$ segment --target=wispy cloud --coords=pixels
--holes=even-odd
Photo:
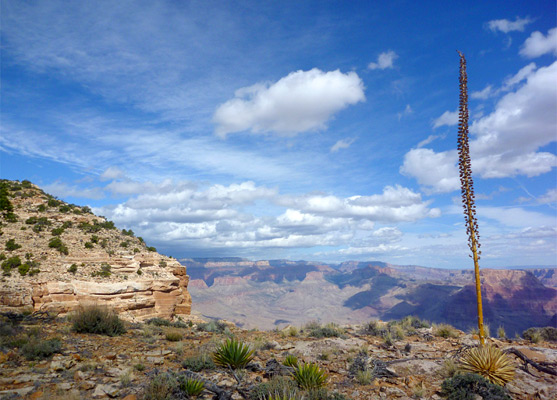
[[[493,32],[499,31],[505,33],[516,31],[520,31],[520,32],[524,31],[526,25],[530,24],[533,20],[527,17],[525,18],[521,18],[517,17],[514,22],[506,19],[491,20],[487,23],[487,27]]]
[[[356,140],[356,138],[347,138],[345,139],[341,139],[336,142],[330,149],[330,153],[335,153],[342,149],[346,149],[350,147]]]
[[[398,56],[394,51],[390,50],[382,53],[378,56],[377,62],[372,62],[368,64],[368,69],[374,70],[377,69],[382,69],[380,70],[386,69],[393,68],[394,62],[398,57]]]
[[[452,126],[457,125],[458,121],[458,111],[450,112],[452,111],[445,111],[442,115],[433,121],[433,128],[435,129],[442,126]]]

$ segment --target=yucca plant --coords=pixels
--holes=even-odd
[[[283,365],[294,368],[297,367],[298,364],[298,360],[296,356],[292,355],[287,355],[284,361],[283,360]]]
[[[494,346],[488,345],[473,348],[466,352],[460,361],[460,370],[473,373],[483,376],[492,383],[503,386],[514,378],[515,369],[509,357],[499,349]]]
[[[476,217],[475,199],[474,192],[468,138],[468,121],[469,117],[467,83],[466,60],[464,54],[458,51],[460,58],[460,76],[459,80],[460,88],[459,114],[458,137],[459,170],[461,186],[461,192],[466,226],[468,237],[468,245],[472,253],[472,257],[474,262],[477,303],[478,323],[479,337],[481,345],[484,345],[484,337],[483,316],[479,267],[480,249],[478,225]]]
[[[317,364],[313,363],[304,363],[296,366],[292,375],[294,379],[297,383],[300,388],[308,390],[321,388],[325,385],[328,378],[328,376],[325,371],[320,368]]]
[[[241,342],[234,339],[228,339],[218,347],[213,354],[213,362],[217,365],[234,369],[244,368],[254,357],[254,351],[249,348],[250,347]]]
[[[195,379],[187,378],[182,376],[178,382],[179,389],[189,397],[194,397],[199,395],[204,389],[204,382]]]

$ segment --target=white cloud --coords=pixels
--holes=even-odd
[[[376,246],[360,247],[351,247],[344,249],[339,250],[338,253],[345,255],[351,256],[356,255],[365,255],[367,254],[372,255],[376,255],[381,254],[388,255],[392,257],[393,253],[403,251],[408,249],[403,246],[399,245],[385,244],[380,244]]]
[[[469,131],[475,135],[470,142],[472,166],[473,173],[485,178],[498,178],[525,175],[529,177],[535,176],[548,172],[557,165],[557,156],[548,152],[538,152],[539,148],[556,141],[555,132],[557,128],[557,92],[554,84],[557,80],[557,61],[549,66],[534,70],[530,65],[524,68],[509,80],[511,86],[526,80],[524,84],[501,98],[492,113],[474,122]],[[457,156],[456,151],[435,152],[429,149],[419,148],[410,150],[405,156],[401,172],[406,175],[415,177],[419,183],[434,192],[448,192],[459,188],[458,171],[456,166]]]
[[[378,57],[377,62],[371,62],[368,66],[368,68],[373,70],[376,69],[382,69],[393,68],[393,63],[398,57],[398,56],[394,51],[390,50],[389,51],[381,53]]]
[[[345,74],[338,70],[325,72],[315,68],[309,71],[299,71],[293,72],[275,83],[259,84],[237,90],[235,94],[235,98],[226,102],[216,109],[213,120],[216,124],[216,133],[222,137],[234,132],[249,131],[256,133],[274,132],[286,136],[292,136],[301,132],[324,129],[328,120],[337,112],[351,105],[365,100],[363,81],[353,71]]]
[[[487,27],[493,32],[500,31],[504,33],[508,33],[514,31],[518,31],[522,32],[527,24],[531,23],[533,21],[529,18],[521,18],[517,17],[515,21],[511,21],[506,19],[492,20],[487,23]]]
[[[450,112],[452,111],[445,111],[442,115],[433,121],[433,128],[435,129],[442,126],[453,126],[458,124],[458,111]]]
[[[523,45],[520,50],[520,54],[528,58],[533,58],[538,57],[545,54],[550,54],[557,55],[557,28],[553,28],[548,31],[547,36],[544,36],[540,31],[533,32]]]
[[[413,113],[413,109],[412,108],[408,103],[405,108],[402,112],[397,113],[398,118],[399,120],[403,118],[402,117],[409,115]]]
[[[435,153],[433,150],[425,148],[411,149],[404,157],[404,162],[399,171],[405,175],[415,177],[420,185],[424,186],[435,192],[448,192],[456,190],[460,187],[457,164],[457,155],[456,151],[450,151]]]
[[[346,138],[348,139],[343,139],[339,140],[331,147],[330,152],[333,153],[337,152],[341,149],[346,149],[348,148],[355,142],[356,138]]]
[[[493,96],[496,93],[493,89],[492,85],[487,85],[483,90],[479,91],[472,92],[470,96],[473,99],[486,99]],[[457,117],[458,119],[458,114]]]

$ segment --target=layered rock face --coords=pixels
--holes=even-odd
[[[124,318],[130,320],[142,320],[154,317],[170,318],[189,315],[191,310],[191,297],[187,289],[189,279],[185,267],[176,260],[159,254],[130,231],[116,229],[112,223],[94,215],[86,208],[66,204],[47,195],[37,187],[27,182],[2,181],[3,191],[13,209],[12,213],[3,212],[0,242],[0,255],[2,259],[2,281],[0,287],[0,311],[26,309],[53,311],[62,314],[68,313],[81,305],[92,304],[106,305],[114,309]]]

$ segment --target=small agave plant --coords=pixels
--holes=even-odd
[[[308,390],[321,388],[325,385],[328,378],[328,376],[325,371],[320,368],[317,364],[313,363],[303,363],[296,366],[292,375],[294,379],[297,383],[300,388]]]
[[[239,369],[243,368],[254,358],[254,351],[250,349],[248,345],[234,339],[228,339],[217,348],[213,354],[213,360],[215,364],[226,368]]]
[[[460,369],[465,372],[471,372],[482,376],[487,379],[492,383],[503,386],[514,378],[515,368],[508,356],[499,349],[492,345],[487,345],[473,348],[466,352],[460,361]]]

